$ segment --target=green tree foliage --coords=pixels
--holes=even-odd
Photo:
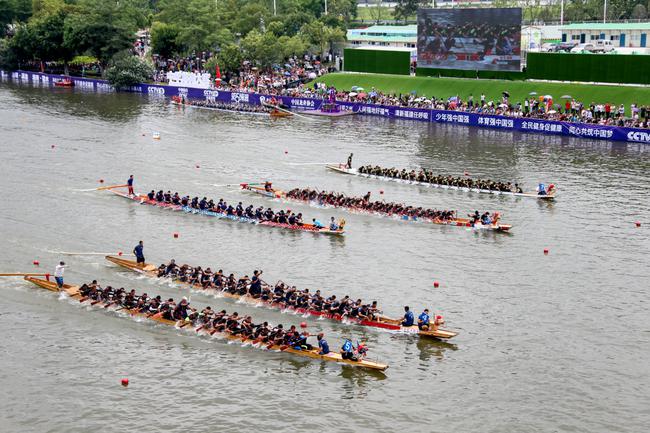
[[[32,14],[32,4],[31,0],[0,0],[0,36],[4,35],[7,29],[7,26],[12,23],[16,23],[25,22]]]
[[[263,33],[255,29],[247,34],[245,38],[241,40],[241,49],[245,58],[254,62],[259,66],[263,68],[271,67],[269,66],[280,61],[282,57],[280,48],[277,37],[273,33],[269,32]]]
[[[636,19],[643,19],[647,18],[647,9],[644,5],[640,4],[638,4],[634,6],[634,7],[631,14],[631,18]]]
[[[325,25],[322,21],[314,21],[303,26],[301,33],[304,38],[319,49],[319,53],[324,54],[333,43],[345,41],[345,32],[339,28],[336,28]]]
[[[98,59],[103,76],[105,67],[115,54],[132,46],[137,28],[135,20],[129,12],[125,13],[126,4],[100,0],[85,0],[80,6],[79,12],[71,15],[65,20],[64,37],[64,44],[66,48],[76,53],[81,54],[86,52]]]
[[[394,16],[396,20],[400,20],[406,23],[409,18],[416,15],[418,7],[420,6],[421,0],[397,0],[394,10]]]
[[[180,51],[176,41],[180,32],[178,26],[175,24],[169,24],[158,22],[154,22],[151,28],[150,35],[151,33],[151,45],[154,54],[158,54],[164,58],[169,58],[176,53]]]
[[[152,65],[138,57],[127,54],[118,55],[111,61],[111,64],[106,73],[107,80],[116,88],[123,88],[135,85],[150,80],[154,72]]]

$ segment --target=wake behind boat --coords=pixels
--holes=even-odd
[[[105,309],[111,308],[115,311],[121,311],[135,317],[147,319],[157,323],[193,331],[198,334],[212,336],[216,334],[230,340],[273,351],[280,351],[297,356],[350,365],[356,367],[383,372],[387,369],[388,365],[364,359],[368,348],[350,348],[350,356],[330,351],[328,344],[323,348],[323,334],[319,334],[319,347],[315,348],[306,341],[311,335],[306,332],[300,333],[294,325],[285,329],[282,324],[272,327],[267,323],[255,324],[250,316],[240,316],[236,313],[228,315],[225,310],[218,312],[207,306],[200,311],[191,307],[186,297],[177,303],[171,298],[165,301],[160,296],[150,297],[145,293],[137,295],[134,290],[128,292],[122,288],[114,289],[109,286],[101,289],[96,281],[78,286],[65,284],[61,287],[47,278],[37,278],[25,275],[25,280],[41,288],[54,292],[64,292],[72,299],[77,300],[85,305]]]
[[[433,322],[426,318],[426,324],[412,324],[405,326],[401,320],[387,317],[380,314],[376,301],[364,304],[361,300],[354,301],[347,296],[338,299],[335,295],[325,298],[320,293],[320,289],[312,293],[308,289],[298,290],[280,281],[274,286],[267,285],[261,279],[261,272],[255,271],[251,280],[247,276],[238,279],[231,273],[227,278],[222,271],[213,272],[210,267],[205,268],[183,265],[179,266],[173,260],[157,267],[152,264],[141,263],[115,256],[106,256],[107,260],[119,266],[152,278],[166,278],[203,293],[236,300],[255,306],[262,305],[274,310],[291,311],[299,314],[316,316],[336,321],[383,329],[396,333],[411,334],[445,340],[456,336],[457,332],[446,330],[439,327],[443,322],[442,316],[436,316]]]
[[[349,197],[342,193],[318,191],[307,188],[303,189],[296,188],[287,192],[273,188],[271,182],[266,182],[264,187],[244,183],[239,185],[245,190],[268,197],[295,202],[299,202],[322,207],[343,208],[351,212],[393,218],[402,221],[422,221],[438,225],[445,225],[501,232],[508,232],[513,226],[499,223],[500,215],[497,211],[490,216],[490,212],[485,212],[481,215],[477,212],[469,218],[459,218],[456,211],[445,210],[425,209],[421,207],[408,206],[398,203],[387,203],[383,201],[370,201],[370,192],[363,197]]]
[[[120,186],[109,189],[111,193],[138,203],[175,211],[181,211],[191,214],[196,214],[252,224],[320,234],[341,235],[345,233],[345,221],[340,219],[337,223],[332,216],[329,227],[314,218],[311,224],[302,222],[302,214],[282,210],[275,212],[270,208],[259,207],[255,210],[251,204],[244,209],[241,202],[236,206],[229,205],[222,200],[215,204],[213,200],[208,200],[205,196],[201,201],[197,196],[192,199],[188,196],[180,197],[178,193],[172,195],[169,191],[165,194],[161,189],[157,194],[152,190],[149,194],[145,195],[124,193],[116,190]]]
[[[326,165],[327,169],[340,173],[387,181],[453,190],[483,193],[495,195],[506,195],[519,197],[534,198],[542,200],[554,200],[557,190],[553,183],[547,187],[540,183],[536,192],[525,192],[516,184],[509,182],[498,182],[490,180],[476,179],[437,175],[425,169],[411,170],[392,168],[388,169],[370,165],[352,169],[351,162],[347,164]]]

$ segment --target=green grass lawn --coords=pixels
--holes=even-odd
[[[630,103],[636,103],[640,105],[650,105],[650,87],[608,86],[581,84],[546,83],[527,81],[485,80],[450,78],[413,77],[405,76],[357,73],[335,73],[322,76],[317,80],[334,86],[338,89],[349,89],[353,86],[360,86],[369,91],[374,87],[379,91],[386,93],[405,94],[415,90],[418,95],[430,97],[445,98],[456,95],[465,100],[472,93],[476,102],[480,99],[481,92],[484,92],[488,100],[495,100],[501,98],[501,92],[506,91],[510,92],[510,101],[516,103],[529,96],[530,92],[537,92],[538,96],[548,94],[553,96],[554,103],[562,103],[561,96],[569,95],[585,104],[610,102],[616,104],[625,104],[628,112]]]

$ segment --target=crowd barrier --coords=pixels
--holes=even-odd
[[[340,101],[341,109],[361,114],[391,118],[453,124],[531,133],[551,134],[593,139],[599,139],[650,144],[650,129],[642,129],[526,118],[522,118],[451,111],[388,106]],[[141,84],[121,90],[126,91],[163,97],[182,96],[186,98],[229,103],[242,103],[259,105],[270,100],[271,96],[254,93],[148,84]],[[0,79],[31,83],[32,85],[53,86],[55,81],[64,77],[57,75],[23,71],[8,73],[0,70]],[[275,98],[292,109],[313,110],[321,109],[322,100],[314,98],[298,98],[282,96]],[[76,88],[97,92],[115,92],[114,88],[104,80],[86,78],[72,77]]]

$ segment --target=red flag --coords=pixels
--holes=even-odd
[[[221,75],[219,65],[217,64],[215,68],[215,73],[216,79],[221,79]]]

